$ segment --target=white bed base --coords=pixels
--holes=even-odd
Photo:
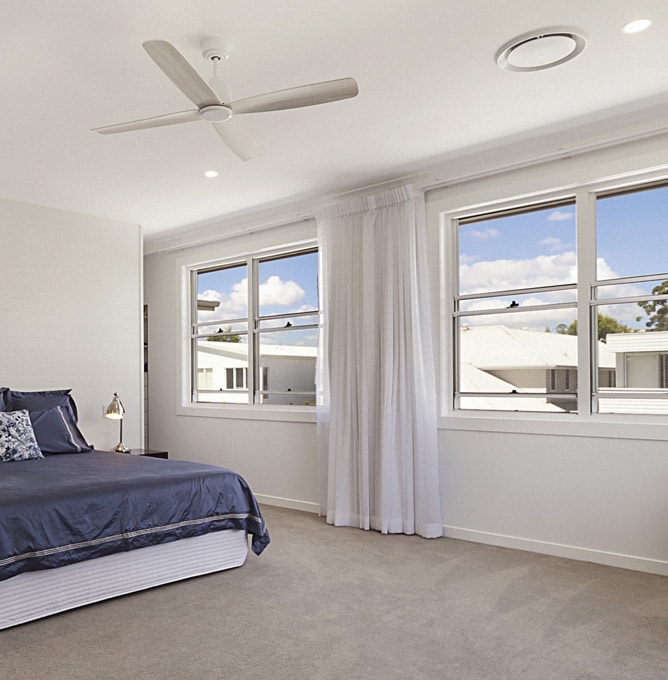
[[[248,553],[248,538],[244,530],[223,530],[204,535],[110,555],[58,568],[25,573],[0,582],[0,629],[6,628],[96,602],[176,581],[243,565]]]

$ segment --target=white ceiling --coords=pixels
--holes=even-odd
[[[378,183],[478,151],[549,131],[563,133],[592,121],[613,136],[621,114],[635,116],[645,126],[668,120],[668,1],[659,0],[226,0],[5,0],[0,3],[0,80],[3,106],[0,128],[0,196],[143,225],[148,237],[211,222]],[[244,163],[234,156],[205,122],[106,136],[90,132],[91,128],[193,108],[140,46],[149,38],[171,42],[208,80],[211,66],[201,57],[200,40],[221,35],[231,55],[221,73],[231,86],[234,99],[308,83],[349,76],[356,78],[360,92],[356,98],[305,109],[244,116],[265,149],[264,156]],[[497,68],[495,50],[512,38],[531,30],[557,26],[573,27],[587,35],[587,47],[574,61],[544,72],[514,73]],[[642,34],[626,35],[619,30],[626,21],[642,16],[653,19],[653,26]],[[202,177],[209,168],[221,173],[214,180]]]

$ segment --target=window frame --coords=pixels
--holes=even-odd
[[[452,345],[454,350],[452,363],[453,383],[451,407],[453,411],[466,412],[478,410],[459,408],[460,399],[480,397],[489,397],[507,399],[510,405],[515,400],[531,397],[542,397],[548,395],[553,399],[571,399],[574,392],[538,392],[526,391],[515,393],[477,392],[473,393],[464,392],[459,388],[460,378],[459,319],[472,316],[493,316],[550,310],[571,309],[577,310],[577,301],[548,303],[514,308],[487,308],[472,310],[460,310],[461,302],[491,298],[507,297],[572,290],[577,292],[577,282],[551,285],[486,291],[479,293],[468,293],[460,294],[459,239],[461,226],[485,221],[490,218],[501,218],[513,215],[525,214],[540,210],[552,210],[568,206],[576,209],[575,197],[571,195],[564,195],[551,200],[508,205],[501,209],[468,212],[460,215],[451,215],[452,245],[452,252],[456,262],[449,268],[452,272]],[[507,409],[484,409],[489,412],[502,413],[513,411],[511,407]],[[546,413],[540,410],[532,413]]]
[[[258,267],[260,262],[309,253],[319,253],[317,239],[311,238],[297,242],[254,250],[246,250],[237,256],[209,259],[181,266],[182,304],[181,402],[177,407],[177,414],[211,417],[222,417],[313,422],[315,417],[315,406],[261,403],[256,398],[256,381],[266,380],[267,371],[258,370],[260,346],[258,335],[273,329],[259,328],[260,324],[268,319],[274,319],[276,315],[259,316],[259,294]],[[244,321],[248,327],[242,331],[233,330],[233,334],[248,334],[248,352],[247,381],[249,398],[247,403],[232,403],[197,401],[197,366],[194,356],[196,351],[197,303],[197,273],[245,264],[248,277],[248,317],[222,321],[226,323]],[[305,312],[286,313],[281,316],[312,316],[317,318],[317,323],[294,326],[296,331],[312,328],[320,330],[322,318],[318,293],[316,309]],[[211,325],[218,324],[218,320],[214,320]],[[319,262],[317,276],[319,280]],[[240,391],[235,387],[234,392]]]
[[[597,300],[595,293],[601,282],[597,281],[596,260],[596,199],[602,196],[641,191],[668,184],[668,176],[661,172],[638,173],[632,180],[627,177],[583,182],[559,189],[537,191],[525,195],[508,192],[507,197],[471,204],[463,208],[439,209],[440,272],[441,354],[442,375],[441,386],[441,425],[449,429],[488,429],[492,431],[525,432],[535,431],[535,424],[540,422],[545,433],[561,434],[564,420],[576,425],[572,433],[603,435],[599,425],[627,421],[622,438],[656,438],[665,438],[666,414],[643,414],[597,413],[595,398],[598,393],[598,379],[594,377],[595,368],[594,351],[597,340],[595,333],[598,307],[610,303],[612,298]],[[577,413],[519,412],[496,410],[458,409],[456,399],[459,362],[456,317],[466,315],[457,311],[459,283],[459,221],[481,216],[486,217],[534,208],[538,209],[573,200],[576,213],[577,293],[576,307],[578,328]],[[652,274],[638,279],[655,280],[663,276]],[[650,393],[643,396],[650,400]]]

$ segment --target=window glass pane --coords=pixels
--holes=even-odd
[[[278,318],[274,317],[267,319],[263,319],[259,321],[258,327],[262,329],[279,329],[303,326],[308,325],[318,325],[318,313],[314,314],[310,314],[295,316],[289,316]]]
[[[597,278],[601,280],[616,278],[657,274],[667,271],[666,256],[668,249],[668,187],[659,187],[645,190],[609,196],[599,197],[596,204],[597,256]]]
[[[203,390],[212,389],[213,382],[212,381],[213,378],[212,369],[208,368],[199,368],[197,371],[197,389]]]
[[[459,350],[459,392],[493,393],[478,397],[461,397],[460,408],[563,412],[577,410],[577,326],[574,322],[575,309],[462,317],[458,326]],[[546,393],[545,397],[535,396],[519,397],[510,395],[526,393]]]
[[[207,271],[197,272],[197,323],[204,323],[211,321],[223,321],[227,319],[233,319],[248,318],[248,283],[247,266],[243,264]]]
[[[626,397],[623,392],[616,392],[613,390],[607,390],[600,393],[598,397],[598,412],[605,414],[633,414],[656,415],[668,415],[668,399],[662,396],[653,397],[649,394],[640,398],[636,398]]]
[[[543,334],[553,334],[573,336],[577,334],[576,309],[571,307],[564,309],[553,309],[534,311],[523,311],[474,315],[462,315],[459,319],[459,324],[463,331],[483,327],[489,332],[489,328],[500,329],[510,332],[514,330],[535,332]],[[495,348],[490,347],[490,352]]]
[[[605,341],[607,334],[640,334],[668,330],[665,324],[665,315],[659,312],[668,309],[668,300],[660,301],[648,299],[638,302],[615,303],[599,305],[596,307],[597,313],[597,333],[598,339]]]
[[[616,369],[615,387],[617,391],[625,389],[665,389],[663,357],[668,355],[668,330],[661,330],[655,325],[648,327],[647,323],[652,323],[652,316],[643,314],[644,310],[639,309],[640,304],[647,305],[654,301],[639,303],[630,303],[600,306],[597,311],[598,319],[598,335],[604,344],[599,347],[597,362],[601,364],[603,347],[607,355],[611,358]]]
[[[601,285],[596,288],[596,293],[597,299],[602,300],[613,298],[648,296],[658,294],[668,294],[668,281],[661,278],[650,281],[632,282],[605,285]],[[668,261],[665,263],[668,268]]]
[[[668,303],[649,299],[639,303],[630,303],[603,305],[597,308],[597,332],[602,341],[598,344],[594,359],[595,365],[601,366],[604,361],[611,362],[614,367],[614,379],[607,383],[599,378],[598,410],[602,413],[630,413],[663,414],[668,413],[668,400],[660,395],[653,397],[653,393],[667,389],[666,374],[668,351],[668,330],[661,330],[665,317],[657,314],[657,310],[665,308]]]
[[[548,395],[544,397],[532,396],[518,396],[490,395],[468,396],[459,397],[459,410],[485,410],[515,412],[565,413],[576,412],[577,406],[577,396],[567,398]]]
[[[207,340],[198,340],[196,344],[196,360],[198,379],[198,401],[203,402],[228,403],[248,403],[248,392],[245,377],[248,365],[248,344],[240,342],[226,342]],[[201,383],[199,376],[206,375],[206,384]],[[208,392],[201,390],[213,390]]]
[[[465,294],[576,283],[576,255],[575,208],[572,203],[471,221],[461,220],[459,227],[459,294]]]
[[[241,341],[246,342],[246,336],[248,329],[248,323],[244,322],[226,323],[222,322],[217,324],[199,326],[197,330],[197,335],[202,338],[213,341],[237,342]]]
[[[314,310],[318,309],[317,273],[318,267],[318,252],[309,252],[290,256],[263,260],[258,263],[259,295],[259,316],[264,317],[272,315]]]
[[[569,290],[549,291],[545,292],[535,291],[526,294],[518,293],[506,296],[482,297],[460,300],[459,305],[459,310],[463,312],[487,309],[522,308],[530,306],[566,303],[570,302],[575,303],[578,292],[574,288]]]
[[[259,333],[261,371],[263,372],[263,384],[259,387],[266,392],[260,396],[262,403],[280,404],[311,405],[315,403],[315,378],[317,339],[317,329]]]

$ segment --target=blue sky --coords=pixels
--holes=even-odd
[[[667,272],[668,268],[668,187],[602,198],[597,201],[598,258],[603,260],[618,277]],[[540,255],[548,255],[569,250],[575,251],[575,205],[561,207],[474,223],[460,228],[460,255],[465,263],[482,260],[487,261],[532,259]]]
[[[461,293],[572,283],[576,282],[576,258],[575,205],[563,206],[462,225],[459,233],[460,271],[460,289]],[[668,271],[668,187],[602,198],[597,201],[597,228],[598,236],[597,269],[599,279],[662,273]],[[606,308],[605,313],[613,315],[628,325],[639,327],[635,317],[643,312],[634,304]],[[536,326],[553,327],[558,323],[570,323],[575,314],[568,311],[535,314]],[[650,290],[655,283],[618,286],[613,292],[618,295],[638,295]],[[521,300],[522,305],[575,299],[572,292]],[[468,307],[508,306],[508,299],[472,304]],[[512,316],[505,315],[502,322],[511,323]],[[499,323],[500,318],[488,319],[485,323]],[[484,319],[480,318],[466,321],[482,323]]]
[[[668,187],[599,199],[597,203],[597,236],[599,244],[598,256],[604,258],[610,267],[620,276],[633,276],[658,273],[665,273],[668,269]]]
[[[264,316],[317,309],[318,304],[317,275],[318,262],[317,253],[307,253],[292,257],[260,261],[258,269],[260,288],[260,314]],[[245,318],[248,313],[248,298],[247,273],[245,265],[231,267],[209,272],[199,273],[198,278],[198,295],[200,299],[215,300],[221,303],[215,311],[200,311],[197,316],[200,322],[210,321],[223,322],[228,319]],[[293,342],[297,344],[315,344],[317,340],[315,333],[294,332],[277,334],[275,341],[280,344],[284,342]],[[214,333],[218,326],[226,324],[217,323],[210,331]],[[312,322],[313,318],[307,320],[302,319],[301,323]],[[232,326],[232,330],[236,330],[238,326]],[[300,323],[295,319],[294,326]]]

